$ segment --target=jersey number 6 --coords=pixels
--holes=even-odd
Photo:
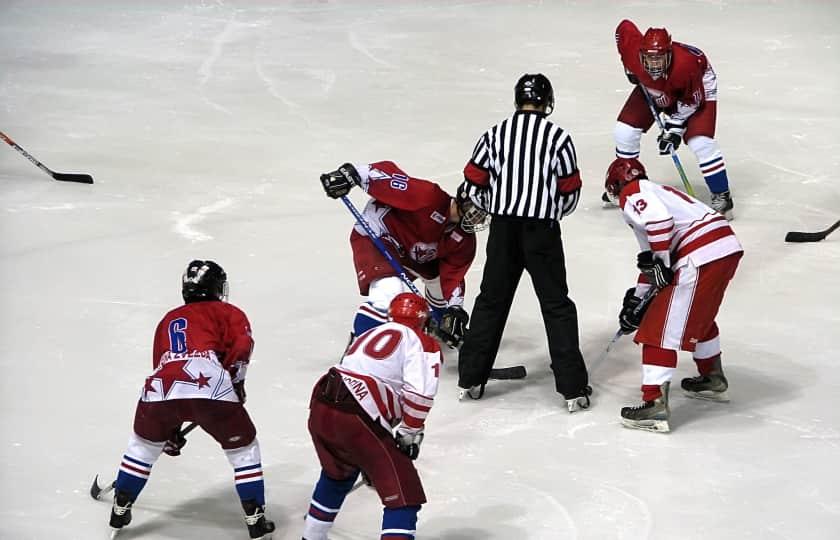
[[[186,318],[178,318],[171,321],[169,325],[169,329],[170,351],[175,354],[187,353],[187,342],[186,329],[188,325]]]

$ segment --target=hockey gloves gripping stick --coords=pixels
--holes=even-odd
[[[349,163],[345,163],[335,171],[323,174],[319,178],[328,197],[336,199],[346,196],[354,185],[358,186],[361,185],[361,179],[357,171],[353,165]]]
[[[419,456],[420,446],[424,438],[424,432],[422,431],[411,433],[398,433],[396,437],[396,442],[399,450],[413,461]]]
[[[831,226],[825,230],[817,232],[796,232],[794,231],[786,233],[785,240],[787,242],[801,243],[806,242],[817,242],[826,238],[827,236],[840,227],[840,219]]]
[[[0,137],[7,143],[18,151],[31,162],[54,179],[58,181],[92,184],[94,183],[92,176],[85,174],[63,173],[58,173],[51,170],[27,152],[4,133],[0,132]]]
[[[641,273],[644,274],[657,289],[663,288],[671,283],[674,277],[674,273],[661,259],[654,257],[651,251],[643,251],[638,254],[637,259],[637,266]]]

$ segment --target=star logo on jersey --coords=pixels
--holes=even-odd
[[[198,383],[198,388],[200,389],[205,387],[209,387],[209,381],[213,378],[211,377],[204,376],[202,372],[199,372],[199,377],[194,381]]]
[[[155,374],[148,378],[144,391],[148,391],[151,387],[153,379],[160,381],[164,398],[166,398],[173,386],[177,383],[185,383],[194,384],[199,383],[199,388],[201,388],[199,380],[192,377],[185,369],[190,360],[178,360],[171,361],[161,366]],[[208,386],[209,377],[204,377],[204,384]]]
[[[152,384],[153,378],[151,377],[147,377],[145,381],[144,390],[143,388],[144,396],[145,398],[149,392],[153,392],[155,393],[157,392],[154,388]]]

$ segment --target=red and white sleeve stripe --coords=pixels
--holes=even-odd
[[[425,420],[429,413],[434,401],[433,399],[410,391],[404,390],[402,403],[403,423],[408,427],[414,429],[422,429],[424,425]]]
[[[653,252],[666,252],[670,251],[671,241],[674,231],[674,221],[672,217],[666,219],[645,223],[645,229],[650,247]]]

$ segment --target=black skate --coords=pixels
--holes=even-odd
[[[727,393],[728,387],[728,382],[723,373],[714,373],[704,376],[702,375],[694,377],[682,379],[681,386],[687,396],[693,398],[721,402],[728,402],[729,398]]]
[[[127,493],[116,490],[114,495],[114,499],[109,524],[112,529],[111,534],[111,539],[115,538],[122,528],[130,524],[132,517],[131,509],[133,502]]]
[[[258,539],[269,540],[275,530],[275,525],[273,521],[266,519],[264,507],[257,504],[256,501],[251,500],[247,501],[243,501],[242,505],[245,512],[245,522],[248,528],[250,539]]]
[[[576,395],[566,398],[566,405],[569,413],[573,413],[581,410],[585,410],[589,408],[591,404],[589,396],[592,395],[592,387],[587,385]]]
[[[668,403],[669,384],[671,383],[667,382],[661,386],[662,394],[659,398],[651,401],[647,401],[638,406],[632,407],[625,407],[621,408],[622,425],[629,428],[665,433],[670,431],[669,421],[670,411]]]
[[[609,193],[605,191],[602,195],[601,199],[603,208],[618,208],[618,198],[612,197]]]
[[[723,215],[726,219],[731,221],[734,217],[733,211],[734,207],[734,201],[733,203],[729,190],[724,192],[711,194],[711,206],[714,210]]]

